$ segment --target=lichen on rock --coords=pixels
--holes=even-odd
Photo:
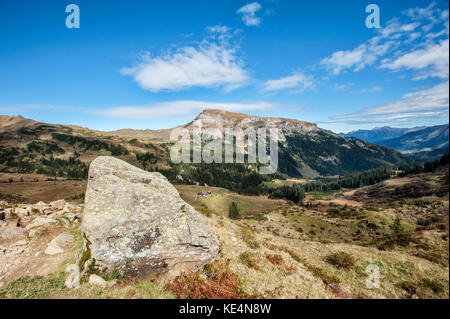
[[[91,273],[93,268],[89,266],[95,259],[95,272],[106,273],[118,270],[125,275],[146,278],[159,274],[172,278],[183,272],[199,269],[214,259],[220,250],[216,236],[212,234],[203,216],[181,199],[177,191],[161,173],[145,171],[113,157],[99,156],[90,165],[82,224],[82,230],[84,241],[84,247],[78,261],[79,271],[86,275],[89,267]]]

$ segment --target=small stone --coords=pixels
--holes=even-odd
[[[15,240],[20,240],[26,238],[26,233],[25,229],[19,227],[15,227],[17,226],[11,222],[8,226],[4,227],[0,233],[0,237],[1,239],[10,240],[17,239]]]
[[[67,266],[65,271],[68,273],[70,273],[76,270],[77,266],[76,264],[70,264]]]
[[[5,219],[8,219],[12,217],[13,209],[11,208],[7,208],[5,209],[4,209]]]
[[[71,289],[79,287],[80,283],[80,275],[78,267],[74,267],[66,279],[65,283],[65,287]]]
[[[32,222],[25,227],[26,230],[30,230],[34,228],[44,226],[53,223],[57,223],[57,221],[53,219],[49,218],[41,217],[36,217]]]
[[[23,246],[27,244],[27,240],[20,240],[16,242],[12,245],[15,246]]]
[[[23,253],[24,252],[24,248],[20,247],[18,248],[14,251],[14,254],[19,255]]]
[[[56,210],[63,210],[65,204],[65,200],[63,199],[55,201],[49,203],[50,207],[51,207]]]
[[[40,201],[36,204],[35,203],[35,207],[42,210],[43,209],[48,205],[44,202]]]
[[[54,255],[59,254],[64,252],[64,249],[60,247],[55,243],[53,241],[49,243],[46,250],[45,249],[45,254],[52,255]]]
[[[48,245],[47,249],[45,251],[46,254],[51,255],[59,254],[64,252],[64,248],[66,248],[72,243],[74,239],[73,235],[63,233],[54,238]]]
[[[62,217],[65,212],[64,210],[61,210],[54,212],[48,215],[48,218],[52,218],[53,219],[60,217]]]
[[[73,213],[67,213],[63,216],[67,219],[72,223],[77,219],[77,216]]]
[[[24,217],[29,215],[28,211],[24,208],[21,208],[17,207],[16,209],[15,207],[14,213],[20,218]]]
[[[106,287],[107,283],[104,279],[97,275],[93,274],[91,274],[89,278],[89,283],[93,285],[98,285],[102,287]]]

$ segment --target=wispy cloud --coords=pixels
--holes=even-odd
[[[263,111],[273,109],[278,106],[277,104],[260,101],[256,102],[242,103],[212,102],[192,100],[180,100],[176,101],[165,102],[142,106],[124,106],[96,111],[95,114],[110,117],[128,119],[143,119],[150,120],[170,117],[187,116],[185,115],[194,116],[205,109],[218,109],[230,111]]]
[[[397,121],[423,117],[441,117],[448,113],[449,103],[449,83],[445,82],[434,86],[430,88],[406,94],[400,99],[396,101],[368,108],[361,111],[349,114],[335,116],[331,118],[333,121],[352,123],[350,122],[366,123],[384,121]]]
[[[410,123],[407,125],[416,125],[415,121],[419,119],[432,118],[449,118],[449,110],[425,112],[409,113],[404,113],[386,116],[382,116],[366,118],[348,119],[336,119],[328,121],[321,121],[317,123],[337,123],[356,124],[354,125],[363,124],[373,124],[384,123],[382,124],[391,123]]]
[[[245,25],[248,26],[259,26],[261,22],[261,18],[256,16],[257,12],[262,9],[262,6],[257,2],[254,2],[247,4],[237,10],[238,14],[242,15],[242,19]]]
[[[384,89],[379,86],[375,86],[368,88],[364,88],[358,91],[358,93],[374,93],[384,91],[382,90]]]
[[[335,75],[348,71],[356,72],[373,65],[381,60],[381,66],[396,71],[406,68],[424,71],[416,79],[433,76],[433,77],[448,78],[448,12],[435,7],[433,3],[425,8],[413,8],[405,11],[406,19],[393,18],[382,28],[375,31],[376,35],[353,49],[336,51],[329,56],[321,60],[320,64],[330,70]],[[441,29],[436,32],[431,32],[434,27]],[[418,59],[418,63],[414,65],[411,61]],[[447,39],[441,39],[447,34]]]
[[[288,89],[293,89],[293,92],[298,93],[304,92],[305,90],[314,88],[314,81],[312,77],[304,74],[300,72],[296,72],[292,74],[292,75],[275,79],[268,80],[265,82],[262,90],[265,92],[271,92]]]
[[[387,68],[391,70],[396,71],[403,69],[409,69],[420,70],[419,74],[414,79],[422,79],[430,77],[436,77],[445,79],[449,79],[449,39],[444,40],[436,44],[432,43],[425,46],[425,48],[419,49],[405,54],[391,61],[389,60],[385,61],[382,65],[383,68]]]
[[[394,44],[394,42],[390,42],[383,44],[378,44],[378,37],[377,39],[373,39],[367,43],[362,44],[355,49],[339,51],[335,52],[329,57],[322,59],[320,63],[329,69],[331,69],[333,74],[336,75],[340,74],[343,70],[352,69],[358,71],[363,69],[368,66],[373,65],[379,57],[384,55]]]
[[[332,90],[336,92],[341,91],[349,91],[354,85],[354,83],[343,83],[341,84],[335,83],[333,86]]]
[[[246,81],[250,79],[249,72],[245,69],[243,60],[238,53],[238,47],[229,43],[232,36],[228,27],[224,26],[217,26],[208,28],[210,35],[196,46],[182,47],[173,52],[158,56],[152,56],[148,51],[143,55],[140,62],[137,66],[129,68],[122,68],[121,74],[132,76],[133,80],[139,84],[143,89],[153,92],[166,91],[176,91],[194,87],[204,87],[208,88],[217,87],[223,87],[228,91],[244,85]]]

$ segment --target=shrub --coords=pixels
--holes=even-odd
[[[338,268],[342,268],[347,269],[353,266],[355,262],[353,257],[347,253],[343,252],[339,252],[330,255],[326,257],[326,261],[331,264]]]
[[[241,253],[239,256],[240,261],[245,265],[250,268],[257,269],[255,270],[260,270],[258,259],[257,255],[251,252],[246,252],[248,251]]]
[[[251,232],[251,229],[247,227],[243,228],[242,228],[241,234],[242,236],[242,240],[252,249],[256,249],[260,248],[260,246]]]
[[[257,215],[253,215],[252,218],[253,219],[259,221],[266,221],[267,219],[268,218],[264,216],[259,214],[255,214]]]
[[[229,218],[232,219],[239,219],[240,215],[239,216],[239,211],[236,203],[234,202],[232,202],[229,207]]]
[[[432,279],[423,279],[422,282],[422,284],[426,287],[430,289],[435,293],[439,293],[443,291],[444,289],[444,285],[439,281],[435,279],[431,280]]]
[[[273,255],[269,254],[268,254],[265,256],[267,260],[268,260],[273,264],[279,266],[284,265],[284,260],[282,256],[274,254]]]
[[[212,216],[212,212],[208,207],[204,206],[196,206],[195,209],[196,210],[201,213],[207,217],[211,217]]]
[[[243,298],[247,299],[252,298],[257,298],[258,296],[246,294],[240,286],[240,280],[238,276],[229,270],[229,260],[227,263],[214,266],[210,266],[215,269],[210,272],[206,278],[202,278],[201,275],[192,273],[179,276],[172,282],[166,285],[166,289],[173,292],[177,298],[198,299],[239,299]]]

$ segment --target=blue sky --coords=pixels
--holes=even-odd
[[[102,130],[125,128],[154,129],[170,127],[188,122],[204,108],[215,108],[266,116],[281,116],[315,122],[321,127],[338,132],[388,125],[399,127],[408,127],[448,123],[449,18],[447,1],[356,1],[319,1],[268,0],[250,1],[225,0],[191,1],[145,1],[49,0],[45,1],[1,0],[0,8],[0,114],[20,115],[44,122],[79,125]],[[367,28],[365,7],[372,2],[379,6],[381,29]],[[65,9],[72,2],[80,7],[80,29],[68,29],[64,23],[68,14]]]

